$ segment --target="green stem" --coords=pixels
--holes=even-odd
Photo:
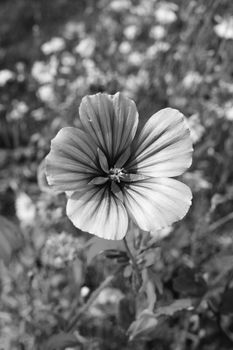
[[[125,246],[130,259],[134,270],[136,274],[139,285],[141,285],[142,281],[142,279],[140,271],[137,264],[136,260],[129,247],[126,237],[125,236],[123,240],[125,245]]]

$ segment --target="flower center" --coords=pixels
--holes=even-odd
[[[112,181],[119,183],[120,183],[121,180],[123,180],[125,173],[124,169],[122,168],[118,168],[112,167],[114,168],[110,168],[108,175],[108,178]]]

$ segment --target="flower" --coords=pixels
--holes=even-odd
[[[42,52],[46,55],[48,55],[59,52],[65,49],[65,42],[63,38],[57,37],[53,37],[52,39],[47,42],[44,43],[41,47]]]
[[[46,159],[46,174],[49,185],[53,186],[55,190],[66,192],[68,196],[67,209],[67,215],[76,227],[106,239],[123,239],[127,231],[130,219],[144,231],[149,231],[165,227],[183,218],[190,207],[192,195],[190,189],[184,184],[175,179],[171,178],[182,174],[191,164],[192,144],[188,127],[185,122],[183,115],[177,110],[169,108],[162,109],[150,118],[140,132],[137,132],[138,122],[138,113],[135,103],[121,94],[110,95],[98,93],[99,94],[83,97],[79,110],[80,122],[80,127],[66,127],[60,130],[51,143],[51,150]]]

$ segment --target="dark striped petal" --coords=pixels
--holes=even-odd
[[[128,215],[122,202],[114,195],[107,188],[89,185],[89,189],[86,191],[74,193],[68,201],[67,204],[67,214],[74,225],[82,230],[96,235],[102,238],[116,240],[122,239],[126,234],[128,226]]]
[[[62,129],[61,129],[51,143],[51,150],[46,159],[46,174],[49,185],[53,186],[55,190],[62,191],[73,191],[82,190],[92,178],[101,174],[97,164],[97,151],[95,146],[84,132],[77,128],[67,127]]]
[[[124,204],[130,216],[133,220],[142,230],[151,231],[168,226],[181,219],[185,216],[191,204],[192,195],[190,189],[184,184],[174,179],[166,178],[150,178],[141,181],[125,185],[124,190]]]
[[[110,167],[114,166],[117,160],[124,152],[131,143],[135,135],[138,123],[138,113],[134,102],[131,100],[118,93],[113,96],[99,93],[99,94],[84,97],[82,100],[79,111],[80,113],[80,117],[83,127],[95,143],[98,148],[106,155]]]
[[[192,157],[191,157],[193,148],[190,136],[190,133],[183,116],[177,109],[166,108],[153,115],[145,125],[134,144],[133,149],[133,155],[125,168],[130,172],[135,172],[154,177],[171,177],[180,175],[191,165]]]

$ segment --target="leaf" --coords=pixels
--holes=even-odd
[[[153,339],[154,335],[154,332],[157,326],[158,322],[158,321],[155,316],[151,311],[147,310],[143,310],[139,315],[137,319],[131,324],[127,332],[129,336],[129,341],[136,340],[149,340]]]
[[[227,315],[228,314],[233,314],[233,302],[232,304],[233,298],[233,288],[230,288],[224,292],[222,296],[222,300],[220,308],[220,313],[223,314]]]
[[[93,259],[99,254],[107,250],[125,252],[125,248],[124,245],[123,240],[116,241],[110,240],[105,239],[97,237],[93,237],[87,242],[86,249],[87,264],[90,264]]]
[[[155,289],[161,296],[163,293],[163,283],[161,278],[157,272],[156,272],[151,268],[147,268],[150,279],[153,283],[155,287]]]
[[[186,309],[190,310],[193,308],[192,304],[192,300],[189,298],[183,298],[185,299],[180,299],[175,301],[169,305],[168,306],[164,306],[158,307],[156,311],[155,312],[155,316],[157,317],[163,315],[173,316],[176,312]]]
[[[123,274],[124,278],[128,278],[132,276],[133,270],[131,265],[127,265],[124,269]]]
[[[173,282],[173,286],[174,290],[184,295],[196,297],[200,297],[204,294],[205,294],[207,290],[207,286],[205,280],[199,275],[195,272],[195,270],[185,266],[179,270],[178,275],[178,276],[174,278]]]
[[[143,269],[142,271],[142,275],[143,283],[140,292],[145,292],[147,304],[147,309],[151,311],[155,308],[154,307],[157,297],[156,299],[155,287],[151,279],[150,278],[148,269]]]
[[[128,262],[129,259],[126,253],[126,252],[121,251],[117,250],[109,249],[105,251],[104,254],[107,258],[112,259],[117,259],[117,261]]]
[[[5,264],[9,264],[13,252],[19,249],[22,243],[22,236],[21,236],[19,228],[13,223],[4,217],[0,215],[0,259],[2,259],[3,260]]]
[[[80,342],[75,335],[63,332],[61,332],[50,337],[45,344],[44,349],[45,350],[62,350],[66,348],[66,347],[70,347],[75,346],[80,344]]]
[[[154,248],[153,250],[145,252],[147,253],[145,254],[144,255],[144,267],[149,267],[155,264],[156,257],[156,253]]]

